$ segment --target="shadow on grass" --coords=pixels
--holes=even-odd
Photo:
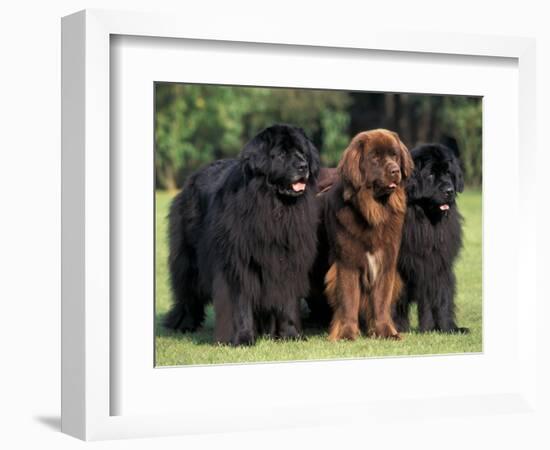
[[[213,322],[206,319],[204,325],[197,331],[183,333],[179,331],[175,331],[167,328],[163,325],[166,314],[157,314],[155,322],[155,337],[164,337],[175,338],[187,341],[197,345],[215,345],[213,338]]]
[[[195,346],[218,347],[227,347],[214,341],[214,324],[215,318],[212,306],[211,305],[206,308],[206,317],[203,326],[194,332],[188,332],[184,333],[165,328],[163,324],[166,313],[160,313],[156,315],[155,326],[155,336],[159,337],[175,339],[182,342],[186,342]],[[319,327],[307,322],[307,316],[304,322],[304,330],[303,334],[304,338],[301,342],[307,341],[311,337],[326,337],[328,333],[328,327]],[[416,336],[420,337],[437,336],[441,337],[448,336],[459,336],[463,333],[443,333],[434,331],[426,333],[420,331],[416,323],[413,323],[411,327],[406,333],[402,333],[403,336]],[[289,342],[285,341],[272,340],[275,342]],[[361,335],[365,336],[364,329]],[[267,339],[264,335],[263,339]]]
[[[214,323],[213,311],[209,310],[204,323],[200,329],[194,332],[186,332],[184,333],[165,328],[163,324],[166,314],[157,314],[155,322],[155,336],[173,338],[189,342],[195,345],[206,345],[215,347],[221,345],[213,341]],[[301,342],[306,341],[310,337],[327,336],[327,330],[321,327],[306,326],[303,333],[304,338]],[[280,342],[289,342],[281,340]]]

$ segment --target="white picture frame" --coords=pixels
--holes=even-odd
[[[534,178],[527,175],[536,166],[535,141],[535,44],[533,39],[448,34],[350,31],[332,36],[313,30],[305,36],[298,30],[283,30],[269,26],[234,29],[228,24],[205,28],[191,17],[176,17],[169,15],[87,10],[63,18],[62,25],[62,397],[62,430],[66,433],[87,440],[259,429],[318,424],[357,423],[365,419],[395,420],[395,408],[399,404],[400,417],[424,415],[430,405],[437,405],[441,415],[496,414],[505,410],[520,413],[536,411],[536,331],[528,312],[536,309],[535,274],[535,220],[533,200],[520,194],[534,189]],[[399,391],[390,398],[360,395],[343,403],[304,395],[303,401],[291,402],[284,398],[251,412],[245,409],[253,399],[244,399],[242,405],[235,405],[236,397],[229,395],[212,410],[212,404],[200,405],[200,396],[190,396],[188,408],[165,410],[150,399],[134,407],[118,408],[113,400],[125,386],[125,378],[113,378],[113,361],[125,347],[113,351],[113,341],[119,332],[110,301],[116,281],[111,279],[112,249],[112,187],[121,182],[112,170],[113,131],[111,127],[112,89],[112,42],[115,37],[163,38],[242,45],[265,46],[267,59],[273,44],[283,53],[294,48],[315,50],[323,60],[323,52],[338,56],[348,50],[405,53],[410,61],[440,55],[462,58],[499,58],[517,63],[517,95],[510,142],[493,141],[504,146],[511,145],[511,168],[517,161],[518,172],[510,184],[513,209],[522,220],[511,221],[510,228],[516,231],[510,254],[513,264],[504,273],[511,274],[509,295],[518,310],[503,320],[503,325],[513,326],[510,341],[502,340],[513,349],[509,361],[501,348],[494,347],[500,363],[515,366],[510,376],[495,381],[494,390],[486,392],[483,384],[444,395],[445,386],[435,387],[431,396],[423,392],[408,396]],[[360,380],[367,365],[373,378],[385,370],[392,371],[404,363],[398,359],[347,361],[322,366],[310,363],[235,366],[191,372],[145,367],[142,359],[124,369],[141,383],[144,379],[160,385],[190,378],[211,386],[220,377],[271,377],[275,371],[280,379],[303,377],[313,379],[329,375]],[[479,359],[432,359],[429,363],[425,357],[414,367],[421,372],[429,365],[447,371],[453,364],[480,370],[484,362]],[[485,179],[484,198],[496,199],[496,206],[483,213],[498,215],[498,193]],[[487,369],[493,364],[490,351],[485,354]],[[522,301],[517,303],[517,286],[522,286]],[[484,331],[484,341],[500,330]],[[484,130],[491,127],[484,108]],[[494,242],[505,237],[495,230]],[[395,380],[389,375],[384,383],[390,384]],[[134,388],[126,397],[140,394]],[[393,82],[393,90],[401,89]]]

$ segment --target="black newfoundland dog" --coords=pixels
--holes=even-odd
[[[403,289],[394,309],[394,321],[399,331],[409,331],[409,307],[412,302],[417,302],[420,331],[467,332],[467,328],[460,328],[456,326],[454,302],[456,281],[453,268],[456,259],[462,246],[461,216],[455,203],[456,195],[464,190],[464,181],[456,147],[452,148],[439,144],[426,144],[411,150],[415,169],[407,185],[407,209],[398,261],[398,270],[403,282]]]
[[[316,230],[318,214],[315,197],[319,163],[318,151],[300,128],[280,123],[263,130],[246,145],[238,158],[217,161],[192,174],[172,203],[169,216],[169,265],[174,303],[164,322],[168,328],[184,331],[194,331],[204,320],[206,303],[213,301],[215,313],[215,341],[235,345],[251,345],[259,335],[266,334],[274,338],[297,338],[301,337],[300,299],[308,294],[308,274],[316,254]]]

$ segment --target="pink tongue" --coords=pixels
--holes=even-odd
[[[300,192],[305,190],[306,184],[301,182],[297,182],[297,183],[292,184],[292,189],[296,192]]]
[[[440,210],[449,210],[449,205],[447,204],[442,205],[440,206]]]
[[[398,186],[394,183],[392,183],[387,187],[391,188],[395,188]]]

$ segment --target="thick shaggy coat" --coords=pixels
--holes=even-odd
[[[261,333],[278,338],[298,338],[301,334],[299,300],[307,295],[309,287],[308,275],[316,254],[316,232],[318,213],[315,197],[319,163],[318,151],[300,128],[282,124],[264,129],[244,147],[238,159],[217,161],[201,169],[188,178],[181,192],[173,201],[169,217],[170,248],[169,265],[174,303],[165,321],[167,327],[184,331],[195,330],[204,321],[206,304],[213,300],[215,312],[215,341],[235,345],[251,345]]]
[[[331,340],[354,339],[360,334],[360,323],[364,325],[369,336],[399,338],[399,334],[392,321],[392,306],[399,288],[396,265],[406,207],[405,181],[414,168],[409,152],[396,133],[382,129],[359,133],[344,152],[338,167],[335,183],[321,195],[323,204],[322,224],[319,233],[321,244],[312,278],[313,290],[308,302],[315,322],[322,316],[324,300],[319,296],[319,280],[324,273],[325,289],[324,293],[333,311],[329,336]],[[332,183],[331,177],[326,175],[327,185]]]
[[[418,304],[419,331],[464,332],[468,330],[456,326],[454,301],[456,281],[453,268],[462,245],[461,217],[455,201],[457,193],[462,192],[464,187],[463,175],[458,158],[458,151],[439,144],[426,144],[413,149],[411,153],[415,164],[415,169],[407,184],[407,195],[408,205],[398,263],[398,268],[404,287],[394,310],[394,321],[399,331],[407,331],[409,327],[409,308],[412,301]]]

